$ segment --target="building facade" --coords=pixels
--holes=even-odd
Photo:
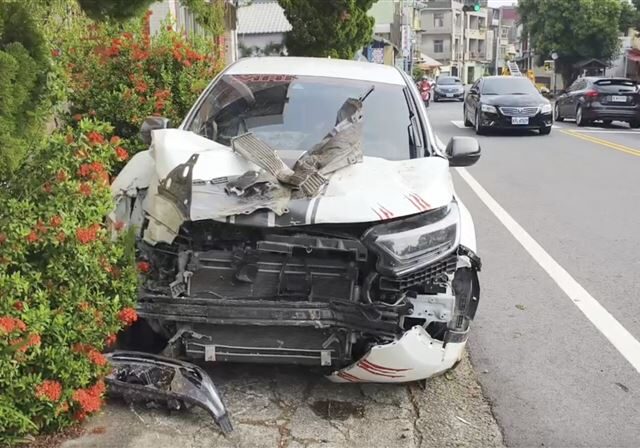
[[[461,77],[465,83],[471,83],[488,71],[493,54],[488,45],[493,42],[493,35],[489,28],[489,8],[483,7],[478,11],[463,12],[463,1],[451,0],[428,0],[421,2],[419,38],[420,51],[443,64],[440,69],[442,74],[447,74]]]
[[[291,30],[291,26],[285,16],[284,11],[277,0],[244,0],[238,3],[238,22],[237,26],[238,44],[240,57],[282,55],[286,55],[285,39],[286,33]]]
[[[183,6],[179,0],[163,0],[152,3],[149,8],[152,13],[149,25],[151,34],[157,33],[161,26],[167,23],[171,23],[174,29],[182,31],[189,35],[205,35],[206,31],[196,22],[194,15],[187,7]],[[235,1],[231,0],[218,0],[225,5],[225,32],[219,37],[218,42],[223,48],[223,55],[227,64],[232,63],[238,59],[237,44],[236,21],[236,12]]]

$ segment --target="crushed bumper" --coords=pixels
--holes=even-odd
[[[443,372],[453,367],[462,357],[466,341],[453,343],[447,343],[431,338],[427,332],[420,326],[415,326],[404,334],[399,340],[388,344],[375,346],[362,358],[350,366],[333,373],[328,377],[331,381],[342,383],[351,382],[364,382],[395,383],[415,381],[425,379]]]
[[[146,353],[117,351],[106,355],[113,369],[105,379],[110,395],[120,396],[129,401],[152,401],[163,402],[169,407],[175,409],[183,408],[183,403],[195,405],[202,408],[210,414],[225,434],[230,433],[233,428],[224,404],[213,382],[204,370],[193,364]]]

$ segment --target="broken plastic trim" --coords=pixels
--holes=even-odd
[[[109,393],[133,401],[161,401],[173,408],[180,408],[180,401],[195,405],[207,411],[219,426],[224,434],[232,432],[233,428],[225,406],[213,382],[204,370],[194,364],[141,352],[133,352],[117,351],[106,355],[113,368],[112,372],[105,379]]]
[[[158,194],[171,200],[181,212],[185,219],[189,218],[192,198],[193,170],[200,154],[193,154],[188,161],[175,167],[160,183],[158,187]]]

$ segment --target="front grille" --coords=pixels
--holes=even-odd
[[[430,265],[418,271],[410,273],[398,278],[381,277],[379,282],[380,290],[385,291],[394,291],[405,290],[411,287],[427,283],[432,283],[436,281],[445,274],[454,273],[457,263],[457,255],[454,253],[446,258]]]
[[[534,116],[538,113],[539,107],[501,107],[500,110],[503,115],[511,117],[530,117]]]

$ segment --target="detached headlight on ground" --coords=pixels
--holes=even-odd
[[[546,114],[551,113],[552,109],[552,108],[551,104],[546,104],[540,107],[542,108],[540,109],[542,114]]]
[[[482,112],[495,113],[497,113],[497,109],[493,106],[485,104],[482,104],[481,107]]]
[[[459,226],[460,219],[458,205],[454,201],[447,206],[428,212],[408,218],[372,227],[365,235],[364,240],[368,247],[378,254],[377,270],[382,274],[397,277],[423,267],[450,253],[457,247],[459,240]]]

